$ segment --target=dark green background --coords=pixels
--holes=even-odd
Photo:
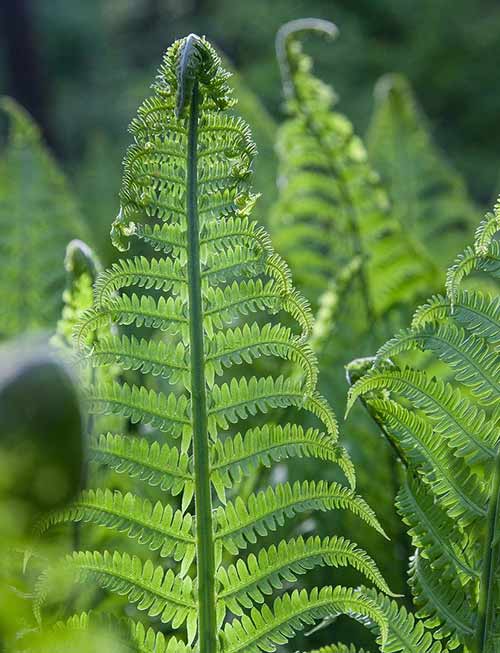
[[[337,22],[342,36],[334,45],[311,42],[311,51],[318,56],[318,70],[335,86],[342,98],[342,107],[364,131],[371,111],[373,85],[379,75],[396,70],[408,74],[429,117],[436,137],[450,158],[465,175],[475,198],[487,204],[497,187],[500,134],[500,82],[498,74],[500,55],[500,3],[496,0],[110,0],[1,0],[3,37],[0,43],[0,79],[2,90],[18,97],[38,117],[59,157],[75,167],[101,137],[114,143],[117,153],[128,141],[124,130],[158,63],[162,53],[172,40],[191,31],[205,34],[225,51],[273,115],[279,116],[281,100],[278,73],[274,58],[274,35],[281,22],[311,14]]]

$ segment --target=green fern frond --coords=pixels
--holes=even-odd
[[[226,568],[220,567],[218,576],[221,586],[218,596],[232,613],[239,616],[243,615],[242,608],[250,608],[256,603],[263,603],[266,595],[271,594],[274,589],[282,589],[285,583],[291,583],[297,580],[297,576],[306,572],[316,566],[325,566],[338,567],[350,565],[368,578],[385,593],[391,594],[389,589],[373,560],[353,543],[341,537],[327,537],[322,540],[318,535],[305,540],[301,537],[287,541],[281,541],[277,547],[273,545],[269,548],[260,550],[257,556],[251,553],[246,560],[239,558],[236,563]]]
[[[449,639],[448,645],[452,648],[456,648],[462,642],[473,637],[475,616],[470,607],[470,598],[459,584],[450,589],[449,581],[438,576],[432,569],[427,561],[419,556],[417,552],[411,562],[410,569],[410,582],[418,617],[424,620],[425,625],[433,629],[433,636],[438,639],[443,638]]]
[[[370,371],[351,388],[349,392],[347,411],[350,411],[357,398],[364,395],[386,390],[404,398],[412,403],[432,421],[432,428],[446,439],[449,446],[460,454],[471,464],[477,461],[492,461],[495,456],[496,447],[500,437],[495,423],[482,408],[469,400],[466,394],[457,387],[440,378],[431,378],[425,371],[408,368],[401,370],[396,368],[381,369],[375,368]]]
[[[168,491],[174,496],[183,495],[182,505],[187,508],[192,498],[194,489],[192,467],[190,459],[186,453],[182,453],[175,447],[170,447],[166,444],[160,445],[157,441],[150,442],[146,439],[137,437],[133,438],[123,435],[107,433],[100,435],[92,440],[89,448],[90,458],[96,462],[107,465],[117,473],[125,473],[134,478],[139,478],[152,486],[158,486],[163,490]]]
[[[449,582],[454,583],[458,580],[463,586],[478,578],[479,574],[478,570],[472,566],[467,556],[468,539],[441,507],[434,499],[432,493],[427,490],[424,485],[415,478],[408,477],[403,484],[397,497],[397,506],[402,518],[409,528],[409,533],[421,556],[428,560],[436,575],[440,575]]]
[[[185,643],[173,636],[166,638],[162,632],[157,632],[150,628],[146,628],[141,622],[113,619],[106,614],[94,612],[84,612],[72,616],[65,620],[57,622],[54,626],[54,632],[69,632],[72,636],[76,632],[97,629],[112,634],[116,646],[120,646],[119,651],[132,651],[136,653],[194,653],[193,649]]]
[[[347,460],[344,450],[332,439],[331,435],[317,429],[312,428],[305,430],[302,426],[289,423],[284,425],[270,424],[248,430],[243,436],[239,433],[232,437],[225,438],[224,444],[220,441],[215,442],[212,452],[212,482],[221,500],[225,502],[225,490],[234,484],[241,481],[242,477],[249,474],[260,465],[270,467],[272,463],[294,457],[311,457],[339,464],[342,459]]]
[[[143,563],[139,557],[116,552],[112,554],[106,551],[104,553],[87,551],[74,553],[67,560],[78,570],[80,582],[91,579],[104,588],[125,596],[141,610],[152,616],[158,616],[163,623],[171,623],[175,629],[186,623],[189,644],[193,641],[196,631],[196,604],[193,593],[192,580],[188,577],[178,578],[170,568],[166,571],[160,566],[156,566],[149,560]]]
[[[276,38],[289,116],[279,131],[277,148],[280,165],[280,195],[272,215],[272,227],[277,247],[296,271],[297,283],[316,308],[319,297],[328,283],[335,277],[336,269],[355,259],[359,262],[353,284],[361,294],[369,316],[380,315],[396,305],[420,294],[429,287],[428,271],[432,266],[425,256],[390,215],[388,198],[368,160],[364,146],[347,118],[333,109],[336,99],[332,90],[311,74],[312,61],[303,53],[298,36],[309,28],[327,34],[337,34],[335,26],[325,21],[296,23],[292,22],[281,29]]]
[[[357,648],[353,645],[349,646],[341,643],[329,645],[320,648],[313,651],[309,651],[309,653],[369,653],[369,651],[365,649],[361,648]]]
[[[252,495],[244,502],[239,496],[234,502],[229,502],[226,506],[217,508],[215,515],[216,528],[215,535],[217,540],[221,540],[225,548],[235,556],[240,549],[246,548],[248,543],[257,542],[257,535],[262,535],[274,530],[288,518],[305,511],[317,510],[324,511],[336,509],[349,510],[386,537],[385,533],[372,510],[361,497],[357,496],[352,490],[336,483],[305,481],[292,484],[284,483]]]
[[[90,444],[97,489],[88,490],[69,508],[48,518],[47,526],[68,521],[87,522],[112,530],[115,552],[77,551],[71,558],[82,580],[89,579],[177,631],[166,646],[168,653],[183,651],[179,638],[200,653],[230,653],[237,622],[223,624],[228,606],[251,623],[248,651],[284,642],[305,625],[332,614],[369,615],[385,628],[381,613],[361,593],[339,586],[306,594],[293,593],[275,600],[272,613],[266,603],[283,582],[319,564],[351,565],[382,590],[388,589],[374,562],[361,548],[343,538],[292,540],[277,546],[287,550],[287,562],[278,570],[264,568],[253,589],[247,585],[241,566],[235,574],[229,557],[299,513],[339,509],[351,512],[384,535],[373,510],[354,492],[355,472],[347,451],[338,444],[338,424],[331,407],[319,393],[317,361],[307,341],[313,325],[309,303],[294,289],[288,264],[274,252],[268,234],[249,217],[257,199],[249,187],[255,148],[246,122],[224,111],[234,104],[219,58],[205,39],[192,35],[174,43],[166,54],[150,98],[144,101],[130,127],[134,141],[125,155],[120,211],[112,227],[112,240],[123,252],[139,240],[141,256],[129,255],[96,277],[93,305],[83,313],[74,331],[74,344],[95,378],[84,392],[90,414],[123,417],[124,428],[100,430],[99,421],[89,420],[94,429]],[[244,477],[273,462],[311,456],[335,464],[345,475],[350,486],[320,481],[278,485],[250,495],[245,503],[236,490]],[[141,632],[142,648],[164,647],[166,639]],[[272,549],[256,549],[256,560],[272,562]],[[119,366],[121,375],[103,379],[99,371]],[[248,618],[247,610],[263,601],[256,592],[264,592],[267,601]],[[290,421],[298,414],[307,415],[307,428]],[[275,372],[261,373],[267,360]],[[285,615],[289,605],[296,613]]]
[[[341,643],[336,643],[338,644],[334,644],[322,647],[313,651],[308,652],[311,653],[369,653],[369,651],[363,648],[357,648],[353,645],[349,646]]]
[[[368,618],[379,624],[382,634],[382,642],[387,638],[387,624],[381,611],[375,603],[356,589],[338,587],[325,587],[320,590],[316,588],[309,593],[305,590],[285,594],[275,600],[272,607],[265,606],[260,610],[253,608],[250,615],[226,625],[223,632],[223,647],[229,653],[259,653],[263,651],[275,652],[280,644],[284,644],[297,632],[326,617],[333,617],[345,614],[355,619],[362,620]]]
[[[372,368],[351,387],[349,405],[359,397],[398,451],[406,465],[409,480],[400,493],[399,508],[417,551],[412,564],[410,580],[418,612],[437,638],[445,638],[450,649],[460,646],[473,653],[496,651],[498,641],[498,613],[500,605],[499,539],[496,535],[500,505],[499,391],[498,322],[498,265],[488,256],[498,250],[498,209],[496,205],[494,214],[488,214],[476,233],[476,246],[467,248],[449,270],[445,297],[435,296],[415,314],[411,328],[402,332],[380,348]],[[410,367],[395,367],[407,351],[412,349],[421,350],[425,356],[412,354]],[[461,285],[475,269],[489,274],[490,278],[468,279],[467,291]],[[491,296],[486,295],[485,288],[496,290]]]
[[[457,323],[468,331],[472,331],[478,336],[484,338],[494,345],[500,341],[500,300],[489,295],[484,295],[480,290],[476,290],[472,293],[466,290],[459,290],[455,297],[453,303],[445,297],[438,295],[431,298],[428,303],[422,306],[416,311],[412,323],[413,330],[430,322],[444,322],[446,318],[453,318]]]
[[[498,398],[500,371],[500,361],[490,356],[490,349],[487,342],[473,333],[467,333],[453,323],[449,324],[442,323],[438,325],[430,324],[401,332],[391,340],[381,347],[377,355],[378,359],[389,359],[411,349],[418,348],[424,351],[429,351],[452,368],[456,379],[471,390],[472,395],[486,405],[495,402]]]
[[[61,310],[61,300],[65,284],[65,274],[63,264],[66,246],[71,239],[86,236],[85,227],[69,188],[56,163],[45,147],[39,130],[29,115],[12,99],[3,96],[0,100],[0,114],[9,121],[8,139],[0,158],[0,226],[2,233],[0,244],[0,256],[2,260],[2,273],[0,281],[0,290],[3,306],[0,321],[0,338],[13,337],[27,330],[42,329],[54,329]]]
[[[426,628],[423,621],[419,620],[403,606],[399,607],[395,601],[383,595],[371,590],[366,590],[366,595],[373,600],[385,615],[388,623],[388,633],[386,642],[379,636],[377,641],[381,648],[382,653],[449,653],[450,649],[443,643],[433,637],[432,630]],[[372,624],[373,630],[378,631],[376,624]]]
[[[368,132],[367,141],[369,154],[387,187],[393,203],[393,210],[402,225],[419,239],[432,254],[448,265],[456,253],[471,236],[480,212],[468,195],[464,180],[450,165],[432,141],[429,124],[418,105],[408,80],[396,73],[383,76],[377,83],[375,89],[375,109]]]
[[[140,498],[130,493],[123,495],[120,491],[103,490],[98,489],[83,492],[79,500],[70,507],[58,513],[52,513],[41,528],[47,528],[58,523],[73,521],[91,522],[126,534],[131,538],[136,538],[153,551],[159,551],[160,557],[171,557],[178,562],[182,561],[181,576],[185,576],[195,556],[195,542],[192,533],[192,518],[190,514],[183,515],[181,511],[174,511],[170,505],[163,506],[159,501],[153,505],[149,500]]]

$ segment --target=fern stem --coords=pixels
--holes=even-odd
[[[216,653],[215,565],[212,515],[212,504],[209,459],[209,448],[207,422],[206,389],[204,361],[203,318],[201,287],[199,222],[197,200],[197,157],[199,96],[198,83],[194,82],[189,115],[187,176],[187,231],[190,332],[192,419],[195,484],[196,527],[197,568],[198,586],[198,640],[200,653]]]
[[[492,484],[491,498],[489,503],[487,521],[487,530],[483,554],[483,567],[481,580],[476,630],[475,653],[487,653],[491,648],[491,639],[493,635],[493,622],[495,614],[495,604],[497,568],[500,552],[500,541],[497,535],[500,525],[500,453],[497,453],[495,468]]]

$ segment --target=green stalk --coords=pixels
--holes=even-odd
[[[500,452],[496,458],[494,474],[492,481],[492,491],[488,509],[487,522],[487,530],[483,553],[483,565],[480,589],[474,653],[486,653],[493,650],[491,646],[491,639],[493,635],[493,622],[495,615],[495,604],[497,577],[497,569],[500,551],[500,540],[496,535],[500,526]]]
[[[215,570],[209,454],[205,371],[204,366],[203,317],[201,289],[199,222],[197,199],[197,158],[199,99],[198,83],[195,82],[192,93],[189,118],[187,173],[187,230],[190,333],[192,420],[195,486],[196,534],[198,597],[198,631],[199,653],[216,653],[217,633],[215,593]]]

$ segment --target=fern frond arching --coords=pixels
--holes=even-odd
[[[252,624],[249,645],[257,649],[293,638],[294,633],[328,615],[371,616],[385,630],[384,618],[373,603],[357,591],[340,586],[286,595],[274,601],[274,612],[249,588],[241,587],[242,579],[231,572],[229,557],[299,513],[316,509],[349,511],[384,535],[383,530],[370,506],[354,492],[355,473],[347,451],[339,445],[337,418],[318,390],[317,360],[306,341],[313,325],[308,301],[294,289],[288,264],[274,252],[267,233],[249,218],[257,197],[249,188],[255,149],[247,123],[225,111],[234,104],[220,60],[206,39],[191,35],[174,43],[167,51],[150,98],[144,101],[130,127],[134,140],[125,157],[120,210],[111,230],[114,243],[125,252],[134,240],[141,244],[141,255],[126,256],[96,277],[93,305],[80,317],[73,340],[84,362],[95,372],[118,364],[122,372],[110,380],[97,375],[84,394],[91,415],[117,415],[124,419],[124,429],[95,430],[90,444],[97,488],[86,491],[72,506],[48,519],[48,525],[71,520],[104,526],[105,552],[98,540],[94,550],[78,551],[71,558],[82,579],[91,578],[101,586],[126,598],[129,606],[171,625],[175,633],[166,650],[174,652],[179,637],[199,653],[231,653],[237,621],[224,623],[231,607]],[[316,564],[351,565],[383,591],[388,589],[373,560],[355,544],[336,536],[321,545],[313,539],[288,542],[288,567],[275,571],[263,568],[258,590],[267,589],[268,576],[285,579]],[[274,461],[311,455],[339,467],[349,484],[321,481],[292,485],[285,483],[251,493],[246,505],[237,491],[243,475]],[[296,414],[306,415],[308,428],[293,424]],[[261,372],[267,359],[273,374]],[[107,328],[105,336],[95,339],[95,332]],[[251,565],[251,557],[241,559],[240,565]],[[251,618],[245,612],[257,603]],[[264,548],[260,560],[272,555]],[[296,613],[285,615],[289,605]]]
[[[468,651],[495,651],[498,645],[500,594],[500,539],[496,535],[500,505],[500,469],[498,319],[498,266],[489,253],[498,250],[498,204],[494,212],[487,215],[477,232],[475,245],[464,250],[448,273],[445,297],[434,297],[416,312],[412,325],[380,348],[372,368],[351,387],[349,405],[359,397],[400,453],[407,468],[408,481],[400,493],[399,508],[417,551],[412,563],[410,579],[418,614],[439,638],[446,640],[450,649],[461,646]],[[424,352],[424,357],[412,353],[410,366],[404,356],[407,351],[415,348]],[[466,279],[475,269],[489,274],[493,281],[484,277]]]
[[[73,238],[86,238],[86,229],[67,183],[52,157],[43,144],[40,132],[30,116],[12,99],[3,96],[0,100],[0,113],[9,120],[9,138],[0,158],[0,226],[2,233],[0,244],[0,254],[2,261],[2,272],[0,285],[3,307],[0,320],[0,338],[13,337],[27,330],[42,329],[53,329],[60,314],[62,294],[65,286],[64,260],[66,245]]]

